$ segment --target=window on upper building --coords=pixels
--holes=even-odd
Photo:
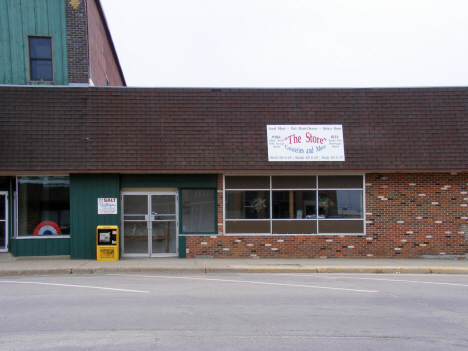
[[[30,69],[30,81],[53,81],[53,71],[52,48],[52,37],[29,37],[29,47]]]

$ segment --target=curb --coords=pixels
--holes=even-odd
[[[221,273],[306,273],[310,274],[337,273],[398,274],[453,274],[468,275],[468,268],[430,268],[426,267],[402,268],[378,268],[374,267],[370,268],[362,267],[318,267],[314,268],[302,267],[287,268],[267,267],[237,267],[233,268],[227,267],[196,267],[192,268],[136,267],[98,267],[96,268],[62,268],[40,269],[24,269],[0,270],[0,276],[27,276],[50,275],[92,274],[115,274],[138,273],[154,273],[177,274],[198,274]]]

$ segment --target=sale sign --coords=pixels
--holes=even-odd
[[[117,198],[98,198],[98,214],[117,214]]]

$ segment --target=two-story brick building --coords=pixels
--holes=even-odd
[[[0,84],[25,85],[117,86],[126,86],[125,80],[99,0],[0,0]]]

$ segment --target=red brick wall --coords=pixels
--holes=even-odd
[[[468,174],[368,174],[366,178],[367,232],[369,238],[373,237],[374,247],[373,252],[375,256],[396,257],[413,257],[425,254],[442,254],[453,255],[464,254],[467,248],[462,227],[468,223]]]
[[[341,257],[352,258],[368,257],[381,258],[415,258],[424,255],[463,255],[467,252],[468,246],[465,242],[464,226],[468,225],[468,174],[430,174],[419,173],[415,174],[366,174],[366,235],[329,235],[221,236],[187,236],[187,257],[212,256],[216,258],[337,258]],[[222,213],[222,206],[218,205],[218,221]]]
[[[87,0],[88,12],[88,27],[90,78],[96,86],[106,86],[106,74],[108,78],[110,86],[123,86],[124,83],[121,77],[117,60],[114,56],[111,45],[107,36],[106,29],[106,23],[103,21],[96,5],[96,0]]]

